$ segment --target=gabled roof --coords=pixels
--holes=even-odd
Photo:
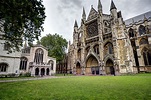
[[[90,12],[88,16],[87,21],[92,19],[96,17],[97,16],[97,12],[93,7],[92,5]]]

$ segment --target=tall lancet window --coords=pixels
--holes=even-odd
[[[20,61],[20,70],[26,70],[27,64],[28,59],[24,57],[22,57]]]
[[[43,57],[44,53],[42,49],[41,50],[40,48],[36,50],[35,55],[34,62],[36,62],[36,64],[44,63],[43,62]]]

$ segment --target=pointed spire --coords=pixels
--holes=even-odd
[[[83,11],[82,18],[85,19],[86,19],[86,15],[84,7],[83,6]]]
[[[135,22],[133,18],[132,17],[132,22],[134,25]]]
[[[102,5],[100,0],[98,0],[98,10],[102,10]]]
[[[78,27],[77,21],[75,19],[75,22],[74,27]]]
[[[27,46],[27,40],[25,40],[24,47],[25,49]]]
[[[112,9],[117,9],[113,1],[113,0],[111,2],[110,12]]]
[[[144,13],[144,21],[147,21],[147,19]]]

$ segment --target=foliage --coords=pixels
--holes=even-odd
[[[0,95],[0,99],[3,100],[9,100],[11,97],[11,100],[151,100],[151,84],[150,86],[151,80],[151,75],[147,74],[149,75],[129,76],[85,76],[77,77],[79,76],[73,77],[74,76],[71,77],[67,76],[67,78],[59,78],[40,80],[32,81],[14,82],[4,83],[0,83],[0,90],[1,88]]]
[[[61,36],[57,34],[51,35],[53,34],[49,34],[41,38],[41,41],[40,41],[42,45],[48,48],[48,55],[52,57],[55,57],[57,61],[61,61],[64,57],[65,53],[65,51],[67,48],[67,40],[65,39]]]
[[[29,72],[25,72],[27,73],[20,73],[20,75],[18,76],[23,77],[30,77],[31,75],[31,73]]]
[[[26,41],[27,39],[30,46],[34,40],[35,39],[39,39],[37,38],[41,35],[41,31],[43,31],[43,29],[42,25],[46,16],[45,15],[45,9],[42,3],[42,0],[1,0],[0,3],[0,32],[5,33],[3,37],[6,41],[5,44],[12,48],[11,49],[19,51],[20,50],[20,46],[22,46],[23,40],[25,37]]]

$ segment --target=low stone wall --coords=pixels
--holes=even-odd
[[[140,72],[151,72],[151,66],[139,66]],[[136,73],[138,72],[137,67],[138,66],[133,66],[133,72]]]

